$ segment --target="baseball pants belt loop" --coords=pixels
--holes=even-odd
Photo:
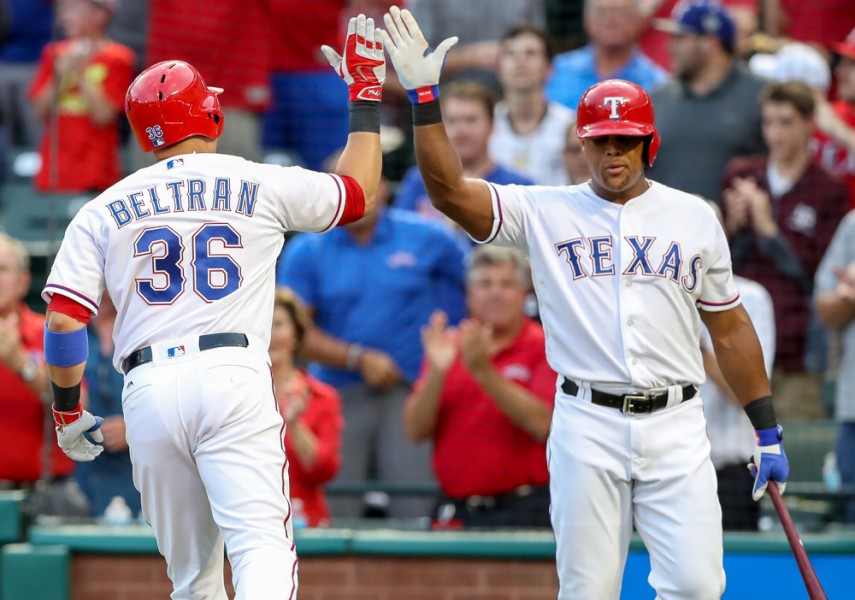
[[[200,335],[198,341],[199,350],[202,351],[224,347],[241,347],[245,348],[249,346],[249,341],[246,335],[241,333],[219,333],[217,334],[210,334]],[[123,362],[123,370],[126,375],[133,369],[140,365],[152,362],[153,358],[152,348],[149,346],[137,350],[130,354]]]
[[[591,389],[591,402],[598,405],[616,409],[626,414],[648,414],[668,407],[669,391],[664,391],[655,393],[643,392],[632,394],[614,395],[597,390]],[[561,388],[564,393],[570,396],[576,396],[581,387],[574,381],[564,377]],[[693,385],[682,386],[682,402],[692,399],[697,393],[697,388]]]

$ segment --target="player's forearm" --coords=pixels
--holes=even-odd
[[[353,177],[362,188],[365,200],[365,213],[373,210],[375,203],[375,198],[380,179],[382,164],[382,156],[379,134],[361,131],[349,133],[347,144],[338,162],[336,169],[337,174]]]
[[[524,430],[537,441],[542,442],[547,438],[551,422],[552,414],[551,409],[533,394],[524,388],[502,377],[495,369],[491,366],[473,375],[487,395],[491,398],[502,413],[507,417],[518,427]]]
[[[80,384],[83,377],[85,366],[85,362],[67,367],[52,365],[48,363],[47,368],[48,375],[51,381],[58,386],[64,388],[69,388]],[[46,318],[48,329],[54,332],[61,333],[67,333],[80,330],[86,325],[64,314],[48,311]]]
[[[855,316],[855,302],[841,295],[835,291],[821,294],[816,298],[815,305],[819,319],[823,326],[830,328],[838,328],[843,327],[849,324]]]
[[[413,392],[406,402],[404,410],[404,430],[407,437],[414,442],[420,442],[432,436],[436,427],[441,393],[445,382],[446,374],[433,369],[429,369],[423,386],[417,391]]]
[[[704,319],[711,335],[719,367],[727,383],[742,406],[745,406],[753,401],[771,394],[768,378],[766,372],[760,343],[749,317],[741,306],[726,312],[733,314],[713,313],[716,317]]]

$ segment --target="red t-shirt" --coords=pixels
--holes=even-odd
[[[4,448],[0,455],[0,479],[18,482],[32,482],[38,480],[42,473],[42,457],[46,415],[44,405],[34,392],[18,375],[0,361],[0,403],[2,407],[2,417],[0,421],[0,438]],[[43,360],[44,315],[33,312],[27,306],[22,304],[19,313],[19,332],[25,349],[38,360]],[[68,476],[74,471],[74,462],[63,453],[57,444],[56,437],[53,433],[47,443],[51,444],[51,471],[54,476]]]
[[[52,144],[50,123],[46,123],[40,147],[42,167],[34,181],[36,189],[43,191],[76,192],[103,191],[121,179],[123,172],[119,150],[119,136],[118,121],[102,125],[94,123],[88,115],[85,97],[81,92],[77,73],[64,76],[60,84],[57,124],[57,143],[56,186],[51,185]],[[114,42],[108,42],[90,57],[83,72],[83,78],[100,85],[111,104],[121,111],[127,89],[131,82],[135,60],[132,49]],[[63,55],[71,47],[72,41],[62,41],[47,45],[41,55],[40,61],[29,91],[30,98],[36,97],[52,82],[54,57]]]
[[[271,0],[272,29],[277,34],[271,37],[271,68],[273,72],[331,71],[331,67],[320,49],[321,45],[328,45],[340,53],[343,45],[345,31],[342,27],[343,11],[348,4],[348,0],[313,0],[309,2],[302,0]]]
[[[855,152],[850,152],[846,146],[830,138],[822,132],[815,130],[813,144],[814,156],[821,166],[827,171],[846,181],[849,191],[849,209],[855,208]],[[836,101],[832,106],[842,120],[851,127],[855,129],[855,105],[842,101]]]
[[[434,433],[433,466],[442,491],[451,498],[462,498],[473,495],[495,495],[509,492],[523,485],[543,485],[549,483],[545,443],[536,441],[504,415],[468,372],[459,354],[447,375],[441,394],[436,428]],[[550,407],[554,406],[556,375],[547,364],[543,329],[535,322],[527,318],[519,335],[511,344],[492,357],[491,363],[502,376],[528,390]],[[414,387],[414,393],[423,387],[427,365],[425,361],[421,374]]]
[[[188,62],[198,69],[207,84],[225,89],[219,97],[223,107],[263,111],[270,101],[268,79],[270,59],[271,15],[266,2],[235,0],[151,0],[149,8],[149,20],[146,62],[150,65],[161,61],[178,59]]]
[[[290,433],[286,429],[285,445],[289,463],[289,471],[291,498],[301,499],[308,525],[313,527],[330,523],[329,509],[322,486],[335,476],[340,466],[342,435],[344,424],[341,402],[338,392],[332,387],[302,372],[309,390],[309,397],[305,411],[297,419],[316,435],[317,442],[315,462],[311,467],[306,467],[298,460],[296,452],[293,447]]]
[[[781,0],[781,8],[783,19],[783,35],[797,41],[808,43],[817,43],[827,47],[832,43],[843,41],[855,25],[855,3],[851,0]]]

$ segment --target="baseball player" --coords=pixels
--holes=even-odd
[[[87,356],[85,324],[94,313],[106,288],[117,307],[114,366],[125,374],[122,400],[135,484],[141,493],[143,513],[152,526],[174,587],[172,599],[226,599],[222,567],[225,540],[238,599],[294,599],[297,592],[297,568],[283,439],[284,425],[273,394],[268,353],[274,297],[274,269],[286,231],[322,231],[356,221],[371,207],[380,176],[379,105],[386,62],[371,18],[351,18],[342,57],[326,45],[321,50],[349,86],[351,105],[350,134],[334,175],[256,163],[215,152],[224,124],[218,88],[208,87],[194,67],[182,61],[165,61],[147,68],[128,88],[125,107],[130,126],[143,149],[154,153],[157,163],[132,174],[87,204],[71,222],[42,294],[48,304],[45,353],[54,394],[54,413],[60,446],[73,460],[91,461],[101,453],[99,420],[79,405],[80,382]]]
[[[650,553],[652,570],[648,580],[662,600],[719,598],[725,589],[721,515],[698,387],[705,380],[698,340],[701,319],[708,329],[723,373],[757,431],[754,498],[759,499],[771,479],[782,489],[789,473],[757,336],[734,287],[726,238],[711,209],[701,199],[645,179],[644,170],[655,158],[660,142],[649,97],[640,87],[625,81],[607,80],[588,89],[579,103],[577,129],[592,176],[587,183],[566,187],[500,186],[465,178],[442,125],[437,86],[444,56],[457,38],[445,39],[432,53],[409,11],[392,8],[385,18],[384,42],[398,75],[413,102],[416,156],[432,202],[478,241],[518,247],[528,254],[545,331],[548,361],[558,376],[554,416],[547,451],[550,472],[551,518],[557,542],[557,564],[561,599],[617,599],[634,522]]]

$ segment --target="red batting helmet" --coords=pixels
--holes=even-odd
[[[585,138],[617,135],[647,137],[646,153],[648,165],[652,165],[661,142],[655,127],[654,111],[652,102],[646,92],[636,84],[622,80],[605,80],[590,87],[583,95],[578,104],[577,117],[577,138]]]
[[[224,119],[218,96],[222,89],[207,86],[198,71],[191,65],[182,61],[172,60],[158,63],[144,70],[129,87],[126,96],[125,112],[131,127],[142,149],[147,152],[167,147],[193,136],[203,136],[214,140],[222,134]]]

